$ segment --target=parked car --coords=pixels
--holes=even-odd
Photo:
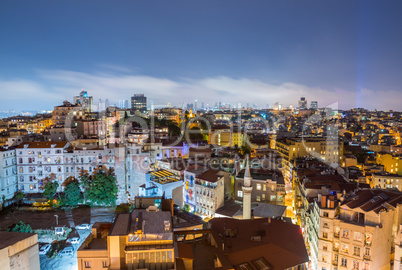
[[[83,230],[88,229],[90,229],[90,225],[88,224],[79,224],[81,225],[77,225],[76,228],[77,229]]]
[[[73,247],[65,247],[62,251],[57,254],[62,257],[67,256],[72,256],[74,255],[74,251]]]
[[[68,243],[75,244],[79,244],[80,242],[80,238],[78,237],[74,237],[67,239],[66,243],[67,242]]]
[[[40,248],[39,253],[41,255],[46,255],[49,250],[50,250],[51,246],[51,244],[46,244],[44,245]]]

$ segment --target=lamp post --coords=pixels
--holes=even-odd
[[[56,225],[58,225],[58,215],[54,215],[56,218]]]

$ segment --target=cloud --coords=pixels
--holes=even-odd
[[[246,78],[233,78],[225,76],[208,77],[201,79],[181,78],[173,79],[123,73],[103,72],[90,73],[67,70],[37,70],[38,81],[16,80],[0,81],[0,90],[3,98],[0,102],[1,109],[24,109],[28,108],[48,109],[61,104],[64,99],[72,101],[72,97],[76,95],[83,89],[87,90],[90,95],[94,97],[95,106],[99,100],[108,98],[111,104],[118,104],[119,100],[129,100],[134,93],[144,93],[153,104],[161,106],[168,103],[178,106],[198,100],[199,107],[203,103],[212,106],[217,102],[229,103],[235,106],[239,101],[243,105],[255,103],[263,108],[267,104],[278,102],[287,106],[291,104],[296,105],[300,97],[304,96],[308,101],[315,100],[319,102],[319,106],[326,106],[338,101],[340,109],[353,108],[358,104],[366,108],[387,110],[392,109],[402,109],[398,101],[402,98],[402,94],[394,90],[384,91],[363,89],[358,93],[339,88],[327,89],[312,87],[291,82],[275,83],[268,83],[261,80]]]

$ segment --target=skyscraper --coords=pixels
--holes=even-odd
[[[131,109],[134,111],[139,111],[143,112],[147,110],[147,98],[143,95],[145,94],[133,94],[135,95],[131,97]]]
[[[316,101],[311,101],[311,105],[310,108],[313,109],[318,109],[318,102]]]
[[[299,110],[300,109],[307,109],[307,99],[306,101],[305,97],[301,97],[298,103]]]
[[[87,91],[85,91],[82,89],[79,96],[75,96],[73,99],[74,103],[74,105],[78,105],[84,108],[84,110],[88,112],[92,112],[93,101],[93,97],[92,96],[88,96]]]

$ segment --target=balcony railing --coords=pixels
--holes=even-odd
[[[338,252],[339,252],[339,248],[335,247],[333,247],[333,251]]]
[[[338,266],[338,261],[334,260],[333,259],[332,263],[334,266]]]
[[[366,260],[370,260],[371,259],[369,255],[363,255],[363,259]]]
[[[334,233],[334,236],[335,238],[339,238],[340,234],[339,231],[338,233]]]

